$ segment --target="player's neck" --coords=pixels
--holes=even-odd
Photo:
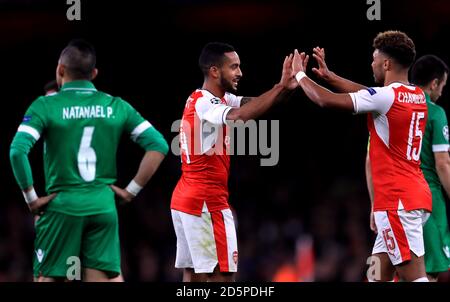
[[[428,86],[420,86],[418,87],[422,89],[422,91],[424,91],[429,97],[431,94],[431,88]]]
[[[395,82],[400,83],[407,85],[411,85],[409,83],[408,77],[408,73],[403,71],[399,72],[396,72],[392,71],[386,73],[384,82],[384,86],[387,86]]]
[[[203,84],[202,89],[203,89],[208,91],[216,97],[222,98],[225,94],[225,90],[224,90],[220,87],[218,85],[214,85],[214,84],[208,81],[205,81]]]

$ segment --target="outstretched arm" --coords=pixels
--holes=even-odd
[[[241,101],[241,107],[229,110],[226,116],[226,120],[241,120],[245,121],[259,117],[270,109],[274,104],[287,97],[298,85],[294,77],[292,66],[293,55],[292,55],[286,57],[283,64],[282,74],[280,82],[268,91],[257,97],[249,98],[243,98]]]
[[[329,70],[325,61],[325,52],[324,48],[316,47],[313,50],[313,56],[318,64],[318,68],[312,68],[312,70],[316,75],[324,80],[330,84],[334,88],[339,92],[344,93],[356,92],[362,89],[366,89],[367,87],[349,80],[341,77]]]
[[[322,107],[330,107],[342,109],[349,111],[354,111],[353,101],[350,95],[346,93],[334,93],[327,89],[319,85],[312,80],[306,76],[305,72],[309,57],[303,53],[299,54],[297,50],[295,50],[293,60],[293,71],[297,80],[307,96],[315,103]]]

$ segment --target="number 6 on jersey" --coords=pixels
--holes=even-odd
[[[81,176],[85,181],[89,182],[95,180],[96,170],[96,155],[95,151],[91,146],[92,136],[94,132],[95,127],[90,126],[84,128],[78,153],[78,168]]]

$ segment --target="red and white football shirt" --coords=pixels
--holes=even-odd
[[[374,190],[374,211],[397,210],[400,204],[407,211],[418,209],[431,211],[432,207],[431,193],[420,168],[420,155],[427,117],[427,108],[425,95],[419,87],[405,85],[400,83],[393,83],[385,87],[364,89],[350,95],[353,101],[355,113],[368,113],[368,126],[370,134],[370,146],[369,150]]]
[[[191,94],[186,103],[180,128],[180,142],[182,165],[182,175],[173,192],[171,204],[171,209],[177,210],[190,214],[200,216],[204,209],[211,212],[229,208],[228,201],[228,181],[230,161],[229,150],[229,138],[227,134],[226,119],[227,114],[232,107],[239,107],[242,98],[229,93],[225,94],[223,98],[218,98],[206,90],[198,89]]]

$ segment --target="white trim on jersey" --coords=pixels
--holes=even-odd
[[[235,107],[240,107],[241,105],[241,101],[243,97],[241,96],[237,96],[231,93],[226,92],[224,96],[224,97],[226,101],[228,106]]]
[[[146,130],[152,126],[148,121],[144,121],[136,127],[134,129],[131,133],[131,138],[133,141],[137,141],[136,140],[139,136],[141,134]]]
[[[68,88],[64,88],[60,90],[62,91],[75,90],[90,91],[97,91],[97,89],[93,88],[81,88],[72,87]]]
[[[382,114],[386,114],[389,110],[394,102],[395,98],[395,94],[390,84],[389,86],[381,87],[369,88],[360,90],[354,93],[349,93],[352,99],[354,108],[354,113],[358,114],[363,113],[374,112]]]
[[[449,150],[450,145],[448,144],[439,144],[435,145],[432,145],[432,151],[435,152],[448,152]]]
[[[384,143],[388,148],[389,146],[389,137],[390,139],[389,132],[389,122],[387,116],[384,114],[379,114],[373,113],[373,119],[375,127],[375,129],[379,137]]]
[[[226,124],[226,117],[229,111],[233,108],[224,104],[213,104],[214,100],[209,100],[205,98],[201,98],[197,100],[195,105],[195,109],[200,119],[207,121],[215,125],[219,125]]]
[[[34,128],[30,126],[26,125],[20,125],[18,128],[17,132],[23,132],[28,134],[32,136],[36,141],[39,140],[40,136],[40,133]]]

